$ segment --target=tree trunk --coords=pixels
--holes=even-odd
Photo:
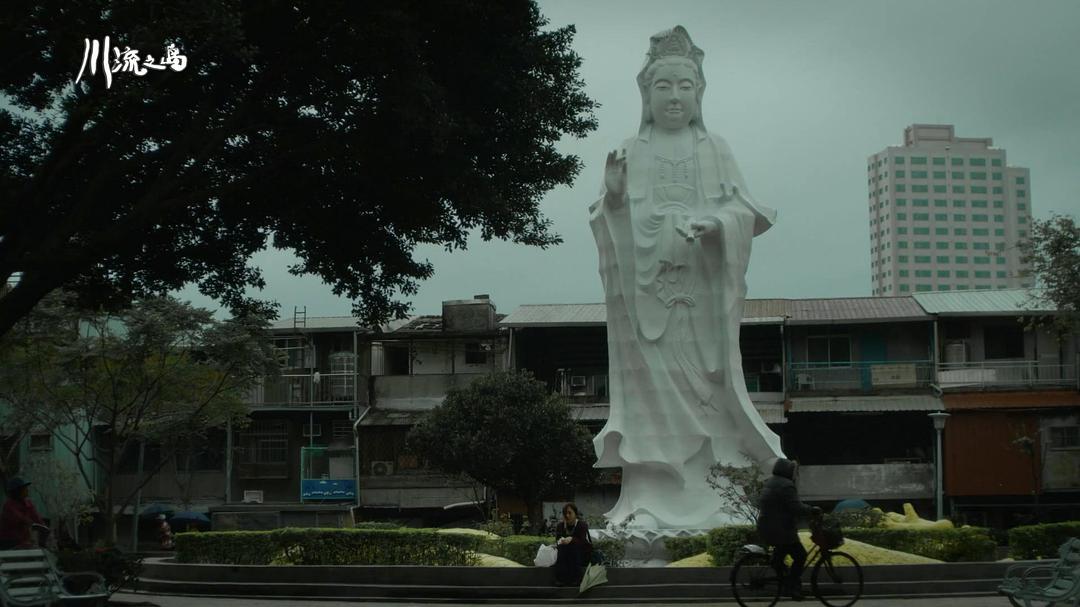
[[[544,535],[544,517],[542,500],[535,498],[526,498],[527,510],[530,532],[534,535]]]

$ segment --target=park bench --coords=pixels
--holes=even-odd
[[[58,569],[53,555],[43,548],[0,551],[0,607],[29,607],[59,604],[75,601],[87,605],[104,602],[109,597],[104,578],[96,572],[63,573]]]
[[[1007,596],[1013,604],[1019,607],[1032,607],[1033,603],[1080,606],[1080,539],[1070,538],[1059,549],[1059,559],[1051,564],[1031,566],[1018,564],[1010,567],[1006,570],[1005,577],[998,590]]]

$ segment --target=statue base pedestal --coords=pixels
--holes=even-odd
[[[594,540],[611,539],[623,542],[626,549],[625,554],[626,566],[633,567],[662,567],[667,565],[672,561],[665,544],[666,539],[700,536],[706,535],[711,529],[653,529],[631,528],[615,531],[608,528],[591,531]]]

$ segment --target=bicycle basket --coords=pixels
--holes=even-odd
[[[836,548],[842,545],[844,541],[842,530],[840,525],[837,521],[829,519],[811,526],[811,538],[813,543],[827,550]]]

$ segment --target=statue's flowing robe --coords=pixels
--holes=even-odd
[[[741,466],[747,456],[763,467],[782,455],[779,437],[766,426],[747,395],[738,341],[746,288],[745,278],[753,237],[772,227],[776,212],[752,201],[726,141],[694,126],[695,146],[692,169],[682,172],[696,182],[691,199],[673,204],[665,190],[654,187],[662,164],[650,145],[651,127],[623,144],[627,165],[627,190],[623,205],[606,205],[603,194],[590,208],[590,222],[597,244],[607,312],[610,412],[608,422],[594,440],[598,467],[622,467],[622,493],[609,518],[620,520],[631,514],[656,519],[645,526],[692,528],[722,523],[731,519],[718,512],[718,495],[705,484],[707,469],[714,461]],[[719,229],[691,241],[684,237],[688,219],[714,221]]]

